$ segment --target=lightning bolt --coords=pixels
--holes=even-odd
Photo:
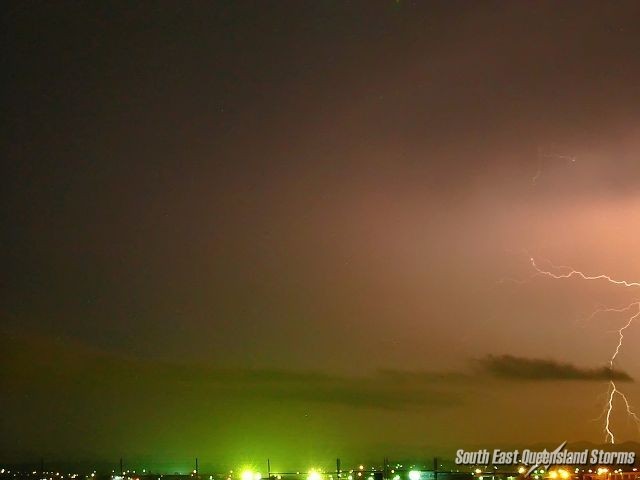
[[[535,174],[531,180],[533,186],[536,186],[543,172],[543,159],[550,159],[561,160],[561,161],[574,163],[578,160],[576,156],[564,155],[556,153],[543,153],[542,148],[538,146],[538,168]]]
[[[583,321],[588,321],[592,320],[597,316],[602,313],[622,313],[628,311],[633,307],[638,305],[640,309],[640,302],[636,302],[631,304],[624,307],[619,308],[609,307],[603,307],[601,306],[591,313],[591,315]]]
[[[575,163],[577,159],[577,157],[575,156],[565,155],[554,153],[550,153],[548,154],[544,154],[543,157],[546,158],[552,158],[569,161],[573,163]]]
[[[609,389],[608,394],[608,400],[606,409],[605,424],[604,428],[605,432],[605,440],[613,444],[615,443],[615,438],[614,434],[611,429],[611,416],[613,409],[613,402],[614,396],[618,391],[614,382],[610,381]]]
[[[622,285],[626,287],[640,287],[640,282],[630,282],[623,280],[617,280],[607,275],[602,274],[598,275],[588,275],[580,271],[574,270],[570,267],[566,266],[556,266],[550,263],[553,268],[558,269],[570,270],[565,273],[556,274],[549,271],[542,270],[535,262],[534,258],[530,258],[530,262],[539,275],[545,275],[555,279],[566,279],[574,277],[579,277],[585,280],[605,280],[610,283],[617,285]]]
[[[627,288],[640,287],[640,282],[633,282],[616,279],[606,274],[590,275],[567,266],[557,266],[548,261],[553,270],[545,270],[538,265],[532,256],[530,262],[537,275],[544,276],[558,280],[576,278],[588,281],[605,281],[610,284]],[[613,378],[609,382],[607,393],[607,399],[604,411],[604,423],[605,441],[614,445],[616,439],[612,426],[612,416],[615,406],[615,396],[619,397],[623,400],[628,416],[633,420],[640,431],[640,418],[634,411],[627,397],[617,386]],[[640,315],[640,301],[635,301],[622,308],[600,308],[593,312],[590,318],[602,313],[620,313],[637,310],[618,331],[618,342],[609,360],[609,368],[613,374],[615,362],[623,347],[625,335],[625,331],[629,328]]]

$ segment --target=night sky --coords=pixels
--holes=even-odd
[[[114,458],[183,459],[198,455],[229,466],[272,458],[275,466],[304,468],[310,462],[446,453],[461,446],[573,440],[603,441],[601,412],[607,389],[607,365],[626,315],[589,316],[600,306],[625,306],[640,294],[605,283],[535,277],[529,258],[639,282],[640,174],[640,6],[637,2],[423,2],[395,1],[161,2],[11,2],[3,4],[2,244],[0,388],[0,460]],[[640,408],[638,329],[631,326],[616,364],[618,382]],[[619,440],[639,440],[634,424],[617,412],[614,418]]]

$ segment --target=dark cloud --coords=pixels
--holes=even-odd
[[[305,370],[245,369],[218,368],[213,366],[146,361],[114,354],[87,347],[82,344],[68,341],[62,342],[44,337],[30,338],[19,335],[0,335],[3,344],[8,345],[3,364],[3,371],[6,385],[10,385],[14,392],[24,390],[35,396],[55,387],[63,389],[71,395],[78,395],[88,387],[94,392],[106,392],[116,389],[142,390],[149,394],[167,390],[181,392],[196,402],[204,398],[251,399],[255,401],[274,401],[283,404],[297,403],[301,404],[320,403],[362,408],[400,409],[433,406],[448,406],[460,403],[457,393],[439,389],[438,374],[393,371],[370,376],[349,377]],[[99,382],[86,380],[100,378]],[[411,378],[419,381],[406,382]]]
[[[569,363],[563,363],[553,360],[517,357],[509,355],[502,355],[498,356],[490,355],[477,362],[485,372],[500,378],[518,380],[533,380],[537,381],[558,380],[598,381],[607,380],[616,380],[628,382],[634,380],[626,372],[605,367],[595,368],[587,368],[579,367]]]

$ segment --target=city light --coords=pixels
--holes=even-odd
[[[419,471],[417,471],[413,470],[409,472],[409,480],[420,480],[421,475]]]
[[[250,470],[244,470],[241,474],[241,480],[260,480],[262,479],[262,475],[258,472],[254,472]]]

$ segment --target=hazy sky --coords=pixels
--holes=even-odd
[[[636,281],[640,278],[637,234],[640,230],[640,81],[640,5],[636,2],[418,2],[400,1],[148,3],[17,2],[3,6],[5,92],[2,182],[2,325],[8,354],[2,362],[2,448],[11,459],[33,456],[203,455],[231,463],[269,456],[304,462],[350,455],[408,455],[482,442],[602,441],[600,413],[608,383],[598,369],[607,364],[627,315],[588,316],[601,305],[624,306],[639,292],[601,283],[533,277],[529,257]],[[638,378],[638,330],[630,327],[616,366]],[[633,425],[616,415],[620,440],[638,439]],[[532,376],[501,375],[503,361],[518,372],[530,365]],[[626,381],[624,388],[640,407],[640,389]]]

